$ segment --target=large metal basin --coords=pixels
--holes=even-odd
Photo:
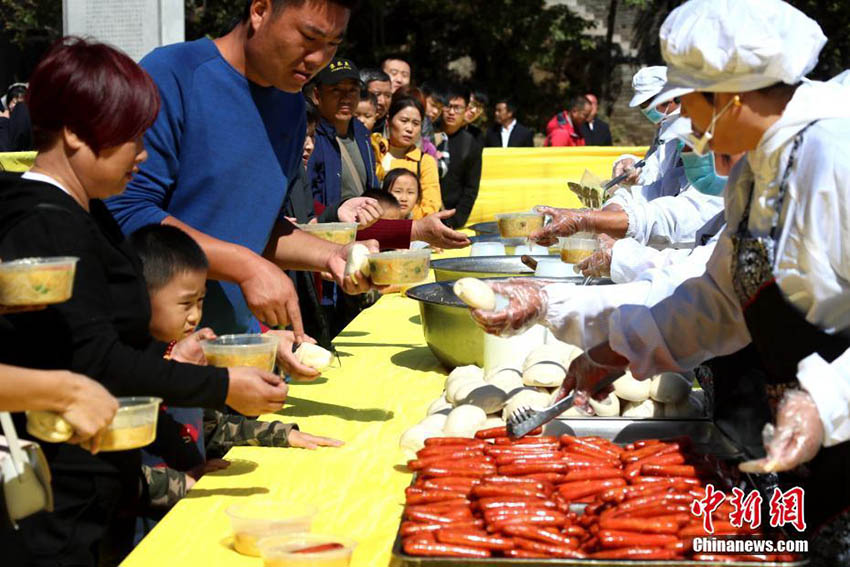
[[[421,320],[425,339],[434,356],[447,368],[473,364],[484,367],[484,331],[480,329],[470,316],[468,308],[457,297],[452,290],[453,281],[423,284],[407,290],[406,296],[419,301]],[[584,279],[580,276],[573,278],[562,278],[557,281],[581,283]]]
[[[497,222],[493,221],[488,222],[482,222],[476,223],[467,227],[468,228],[476,233],[476,235],[490,234],[494,235],[498,235],[499,233]]]
[[[488,278],[527,276],[532,276],[534,271],[522,263],[519,256],[479,256],[475,257],[445,258],[431,261],[431,266],[435,274],[435,278],[438,282],[455,280],[465,277]],[[610,278],[594,278],[590,283],[594,285],[611,283]],[[532,256],[537,260],[551,260],[552,256]],[[579,274],[575,279],[567,278],[567,280],[580,282],[584,279]]]

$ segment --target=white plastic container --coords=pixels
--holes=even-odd
[[[226,514],[230,517],[234,538],[234,547],[240,554],[260,557],[259,541],[265,538],[274,537],[290,534],[310,532],[314,518],[317,512],[315,506],[295,502],[257,497],[243,503],[235,504],[226,509]]]
[[[506,213],[495,215],[501,237],[506,238],[526,238],[536,231],[542,228],[544,224],[544,215],[537,213]]]
[[[119,403],[119,409],[101,440],[100,450],[104,452],[132,450],[143,447],[153,442],[156,436],[156,429],[159,412],[159,406],[162,402],[162,398],[150,397],[126,397],[117,399]],[[81,444],[86,447],[87,443]]]
[[[520,255],[544,256],[549,255],[549,249],[546,247],[534,244],[530,245],[526,244],[522,244],[517,246],[516,246],[513,252],[513,255],[522,256]]]
[[[535,271],[535,276],[539,277],[556,278],[561,278],[575,276],[575,273],[571,264],[567,264],[556,258],[549,260],[539,260]]]
[[[502,256],[506,255],[506,247],[504,243],[491,241],[484,242],[476,242],[471,245],[470,250],[470,257],[489,256]]]
[[[0,305],[12,306],[53,304],[67,301],[72,295],[76,264],[79,259],[75,257],[55,257],[53,258],[28,258],[0,263]]]
[[[346,567],[350,565],[352,555],[357,545],[355,541],[348,538],[312,533],[298,533],[265,538],[258,542],[258,547],[264,562],[264,567]]]
[[[271,372],[274,368],[279,341],[277,336],[266,334],[235,334],[221,336],[213,340],[202,341],[202,347],[206,358],[209,365],[219,367],[233,367],[240,366],[253,367]]]
[[[310,233],[314,236],[341,245],[346,245],[356,240],[356,234],[358,226],[356,223],[316,223],[312,224],[301,224],[295,225],[300,229]]]
[[[427,278],[430,267],[430,250],[413,250],[378,253],[369,255],[370,278],[376,285],[411,284],[421,282]]]
[[[589,257],[598,249],[598,241],[594,236],[587,233],[579,233],[569,237],[559,237],[560,255],[562,262],[569,264],[577,264]]]

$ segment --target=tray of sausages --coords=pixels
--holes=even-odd
[[[718,555],[693,553],[692,539],[706,536],[701,519],[691,514],[691,502],[704,497],[706,483],[726,489],[735,470],[723,461],[697,452],[689,438],[639,440],[621,446],[600,436],[540,435],[510,441],[503,427],[478,432],[475,438],[430,438],[407,467],[416,473],[413,483],[406,490],[406,503],[393,555],[393,566],[447,567],[457,565],[501,566],[510,564],[619,566],[630,565],[669,567],[719,565],[792,567],[807,564],[806,559],[789,554],[751,555]],[[731,504],[726,500],[714,514],[715,536],[774,538],[778,536],[732,526],[727,519]]]

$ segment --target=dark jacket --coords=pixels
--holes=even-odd
[[[580,128],[580,133],[584,139],[586,146],[613,146],[612,138],[609,126],[606,122],[598,118],[593,121],[593,130],[586,122]]]
[[[341,202],[341,182],[342,160],[334,126],[325,120],[321,118],[316,130],[315,143],[315,148],[308,163],[307,172],[308,182],[314,198],[324,205],[333,205]],[[377,179],[374,154],[371,144],[370,133],[358,119],[352,119],[349,127],[354,129],[354,136],[366,169],[367,180],[365,189],[372,188],[379,189],[379,183]]]
[[[18,175],[0,173],[0,258],[9,259],[29,257],[78,256],[72,299],[44,310],[0,317],[0,362],[38,369],[69,369],[97,380],[116,396],[158,396],[171,406],[223,408],[228,387],[227,369],[180,364],[163,359],[167,345],[153,340],[148,331],[151,310],[140,261],[122,235],[121,230],[101,201],[91,200],[89,214],[68,195],[47,183],[20,179]],[[77,446],[64,444],[42,444],[52,472],[56,512],[36,514],[22,521],[16,542],[51,565],[65,561],[76,564],[91,564],[93,544],[103,538],[119,507],[130,506],[139,496],[140,450],[91,454]],[[21,434],[25,431],[23,416],[16,416]],[[25,564],[11,559],[10,564]]]
[[[517,121],[510,135],[507,147],[534,147],[534,135],[533,131]],[[488,129],[485,138],[484,147],[502,147],[501,124],[495,124]]]
[[[452,228],[459,228],[465,226],[478,194],[482,168],[482,148],[471,133],[462,128],[453,135],[448,136],[441,146],[440,151],[449,150],[449,160],[447,172],[440,180],[442,200],[445,209],[456,209],[456,214],[444,222]]]
[[[0,152],[13,152],[30,151],[34,149],[32,134],[32,129],[30,115],[28,108],[25,102],[21,101],[14,108],[10,114],[10,118],[0,118]]]

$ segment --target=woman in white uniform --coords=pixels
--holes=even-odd
[[[727,225],[703,276],[684,282],[672,296],[651,307],[625,306],[610,316],[609,342],[596,346],[572,364],[563,393],[575,388],[586,395],[602,377],[629,367],[636,378],[646,378],[660,371],[689,369],[712,357],[730,354],[752,343],[766,379],[760,398],[747,401],[767,406],[776,424],[764,458],[748,465],[753,470],[790,472],[781,480],[806,488],[805,511],[808,528],[817,541],[809,548],[829,566],[850,563],[850,481],[850,315],[850,107],[847,103],[849,91],[839,84],[806,81],[826,40],[817,23],[781,0],[692,0],[673,11],[661,28],[662,53],[669,66],[668,96],[679,96],[699,138],[692,145],[697,149],[709,142],[713,150],[728,153],[748,151],[748,157],[733,169],[726,192]],[[546,310],[545,301],[531,301]]]

